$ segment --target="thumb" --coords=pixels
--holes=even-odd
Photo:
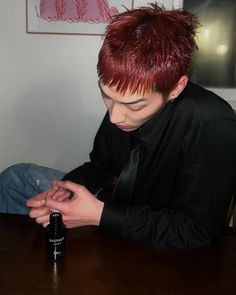
[[[59,211],[63,214],[67,214],[65,213],[69,210],[67,210],[68,204],[67,202],[62,202],[55,200],[54,200],[50,198],[46,198],[46,207],[47,207],[51,210],[55,211]]]

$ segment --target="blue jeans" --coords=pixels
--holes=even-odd
[[[1,173],[0,174],[0,212],[9,213],[24,214],[28,214],[29,210],[26,205],[26,200],[31,197],[41,192],[45,191],[49,189],[51,185],[51,181],[56,179],[60,180],[65,174],[64,172],[57,170],[32,164],[18,164],[11,166]]]

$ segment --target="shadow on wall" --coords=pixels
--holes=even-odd
[[[51,81],[44,82],[32,86],[24,96],[20,97],[14,111],[14,117],[15,123],[19,136],[24,142],[24,149],[19,157],[28,162],[33,162],[37,164],[49,166],[67,171],[74,168],[88,159],[89,152],[91,149],[94,136],[101,121],[104,111],[99,105],[101,102],[91,94],[92,97],[82,97],[79,88],[78,81],[66,81],[64,76],[63,78],[55,78]],[[68,89],[71,89],[68,95]]]

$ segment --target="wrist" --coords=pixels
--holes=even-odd
[[[97,199],[96,202],[96,206],[94,218],[94,221],[92,225],[94,225],[99,226],[100,224],[102,214],[104,206],[104,202],[101,201]]]

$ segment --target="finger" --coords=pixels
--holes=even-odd
[[[41,216],[35,219],[38,224],[44,224],[48,223],[49,225],[49,214],[43,216]]]
[[[51,199],[59,201],[63,201],[67,199],[69,199],[70,194],[71,193],[66,190],[60,188],[58,191],[50,190],[51,191],[46,194],[46,199]]]
[[[63,213],[64,214],[66,214],[68,211],[67,202],[62,202],[48,198],[46,200],[46,206],[52,210],[57,211],[59,211]]]
[[[79,191],[78,190],[84,189],[84,186],[78,184],[70,181],[59,181],[58,183],[59,187],[65,189],[74,193],[75,194],[77,194],[75,193]]]
[[[61,201],[72,200],[74,196],[74,193],[73,192],[68,190],[62,189],[64,193],[60,195],[57,199],[59,201]]]
[[[61,199],[63,200],[68,194],[68,192],[67,191],[63,189],[59,189],[54,195],[53,194],[51,198],[54,200],[58,200]]]
[[[41,225],[45,228],[46,228],[49,223],[50,222],[46,222]]]
[[[52,183],[52,189],[57,190],[60,188],[58,184],[58,182],[61,182],[58,180],[53,180]]]
[[[54,196],[58,191],[59,190],[51,189],[46,192],[46,196],[45,199],[49,198],[53,198]]]
[[[66,194],[62,197],[58,198],[57,201],[61,202],[70,201],[71,199],[71,195],[72,194],[68,193]]]
[[[46,192],[42,192],[44,193],[41,193],[35,196],[30,198],[26,201],[26,205],[29,207],[40,207],[45,204]]]
[[[29,213],[29,216],[32,218],[37,218],[41,216],[47,215],[51,212],[50,211],[47,207],[43,206],[44,207],[35,208],[31,209]]]

